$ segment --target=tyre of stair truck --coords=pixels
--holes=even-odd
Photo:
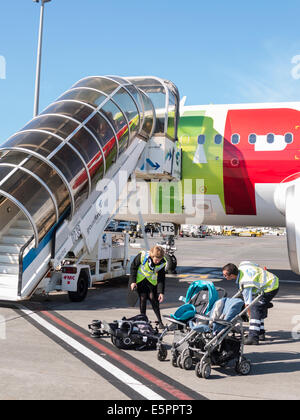
[[[81,272],[78,279],[77,286],[77,290],[74,292],[68,292],[69,297],[70,301],[75,302],[80,302],[84,300],[86,298],[89,286],[89,281],[87,276],[85,272]]]
[[[177,259],[175,255],[173,255],[175,254],[171,255],[171,257],[173,265],[173,270],[175,273],[177,266]]]
[[[175,264],[173,259],[171,255],[167,254],[165,254],[165,258],[167,261],[167,263],[165,269],[166,273],[174,273],[176,268],[176,264]]]

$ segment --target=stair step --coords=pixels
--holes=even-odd
[[[12,227],[8,230],[7,235],[8,236],[20,236],[25,237],[23,236],[29,237],[27,236],[31,237],[33,235],[33,231],[30,229],[28,229],[20,227],[16,228],[17,227]]]
[[[30,228],[31,225],[30,224],[27,219],[18,219],[13,226],[16,227],[26,228]]]
[[[0,266],[0,274],[18,274],[19,272],[19,266],[18,264],[10,263],[12,264],[6,263],[1,263]]]
[[[0,252],[3,253],[19,253],[20,250],[22,245],[6,244],[2,244],[0,241]]]
[[[0,250],[0,264],[4,262],[5,264],[6,262],[9,263],[18,264],[19,262],[19,253],[15,253],[1,252]]]
[[[8,274],[4,275],[5,274],[0,274],[0,287],[11,288],[16,287],[16,286],[18,282],[18,276],[12,274]]]
[[[6,235],[1,238],[1,243],[2,245],[5,244],[23,245],[29,240],[31,236],[22,236],[22,237],[11,235]]]
[[[5,275],[4,274],[0,274],[0,300],[9,300],[13,301],[18,299],[17,292],[18,294],[18,276],[9,274]]]

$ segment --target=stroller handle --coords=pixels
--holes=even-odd
[[[211,321],[211,318],[207,316],[200,314],[195,314],[195,318],[205,321]]]
[[[216,287],[217,292],[220,292],[220,294],[219,298],[223,298],[228,296],[226,295],[228,295],[226,290],[225,289],[220,287]]]

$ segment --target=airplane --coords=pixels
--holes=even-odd
[[[300,169],[300,104],[295,102],[280,103],[253,103],[249,104],[181,106],[178,130],[178,141],[182,149],[181,162],[182,176],[179,191],[174,182],[165,183],[152,181],[149,196],[150,204],[142,214],[144,222],[172,222],[176,224],[196,224],[246,226],[265,226],[286,227],[291,270],[299,274],[299,256],[300,248],[297,210],[300,197],[299,187]],[[185,200],[191,202],[198,198],[200,211],[192,213],[185,213]],[[128,210],[135,207],[127,201],[125,210],[120,217],[124,220],[137,220],[135,214]],[[185,194],[184,183],[187,179],[193,183],[192,190]],[[172,188],[179,193],[177,197],[172,194]]]

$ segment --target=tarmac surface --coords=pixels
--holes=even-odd
[[[256,346],[245,346],[245,357],[251,361],[252,369],[248,376],[238,375],[230,364],[227,368],[214,367],[208,380],[196,377],[194,369],[188,370],[172,367],[169,350],[166,361],[158,361],[156,350],[145,351],[119,350],[111,343],[110,338],[91,339],[87,325],[94,319],[110,321],[138,314],[138,307],[130,308],[127,304],[127,278],[117,279],[97,285],[90,290],[85,301],[80,303],[70,302],[66,293],[53,293],[48,298],[37,296],[17,307],[10,304],[0,303],[0,400],[55,400],[59,399],[74,400],[90,399],[111,401],[150,400],[244,400],[255,399],[300,400],[300,278],[290,271],[285,236],[275,237],[247,238],[214,236],[202,239],[180,238],[176,241],[178,265],[177,275],[167,275],[165,300],[161,306],[162,315],[174,313],[181,303],[177,298],[185,294],[190,283],[199,279],[213,281],[215,285],[225,288],[231,297],[237,290],[232,282],[224,280],[221,275],[221,267],[228,262],[238,263],[243,260],[252,260],[280,276],[280,290],[273,302],[275,306],[269,312],[269,316],[266,320],[267,340]],[[155,317],[150,305],[146,312],[153,322]],[[169,348],[173,336],[168,336],[165,342]],[[158,242],[158,238],[149,238],[151,244]],[[133,256],[139,250],[131,248],[130,252]]]

